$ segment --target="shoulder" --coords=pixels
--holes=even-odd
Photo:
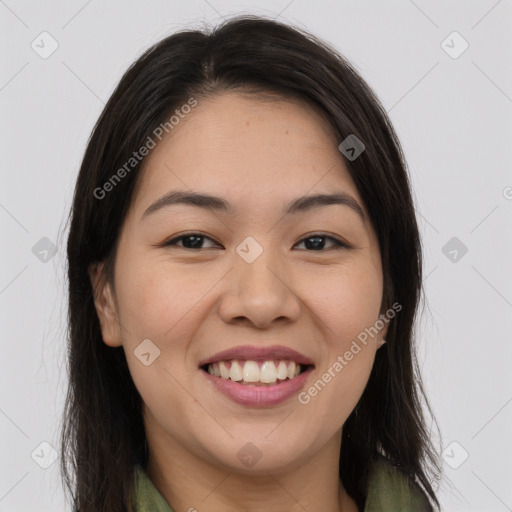
[[[134,467],[134,477],[133,500],[136,512],[173,512],[172,508],[158,491],[142,466],[137,463]]]
[[[369,476],[367,497],[364,512],[390,512],[399,510],[402,512],[432,512],[433,509],[426,495],[417,483],[410,478],[396,466],[392,464],[389,460],[382,458],[373,465]]]

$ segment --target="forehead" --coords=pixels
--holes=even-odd
[[[362,204],[357,191],[338,149],[338,143],[327,121],[308,104],[297,100],[281,99],[272,101],[237,93],[229,92],[206,99],[198,99],[198,105],[178,123],[147,157],[137,186],[133,208],[139,215],[148,204],[172,189],[196,190],[227,198],[238,209],[261,206],[263,201],[276,202],[280,208],[282,203],[309,193],[326,193],[340,190],[349,193]]]

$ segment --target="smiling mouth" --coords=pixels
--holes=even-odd
[[[220,361],[203,365],[201,369],[213,376],[221,379],[235,382],[242,385],[256,387],[273,386],[293,379],[314,366],[297,363],[293,361],[285,359],[269,360],[255,360],[233,359],[231,360]]]

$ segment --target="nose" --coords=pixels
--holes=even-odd
[[[276,322],[286,323],[296,321],[301,315],[301,302],[294,290],[289,274],[275,258],[270,258],[269,251],[263,251],[259,257],[251,263],[246,262],[243,258],[236,256],[233,269],[226,278],[226,288],[220,304],[219,313],[223,321],[230,324],[237,323],[241,324],[246,323],[258,329],[266,329]]]

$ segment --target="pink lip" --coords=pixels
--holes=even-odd
[[[290,348],[284,346],[276,345],[265,347],[246,345],[232,348],[219,352],[212,356],[199,362],[198,366],[201,367],[211,363],[235,359],[260,361],[265,360],[270,360],[287,359],[303,365],[314,365],[313,361],[302,354]]]
[[[266,407],[278,404],[286,400],[304,387],[305,383],[314,367],[311,367],[296,377],[284,381],[278,384],[270,386],[249,386],[233,381],[212,375],[204,371],[200,371],[220,392],[235,402],[244,405],[256,407]]]

